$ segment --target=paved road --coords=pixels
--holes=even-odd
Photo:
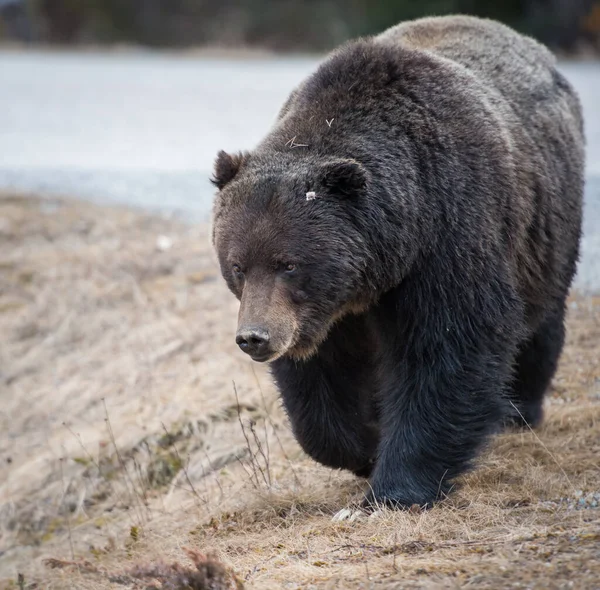
[[[176,211],[191,218],[206,219],[213,193],[207,181],[216,150],[251,148],[265,132],[291,88],[317,66],[315,59],[295,58],[264,60],[221,60],[148,53],[93,54],[18,52],[0,52],[0,190],[9,188],[79,196],[102,201],[122,202],[147,208]],[[600,292],[600,63],[568,63],[561,68],[580,92],[586,113],[588,145],[588,176],[583,253],[577,284],[581,288]]]

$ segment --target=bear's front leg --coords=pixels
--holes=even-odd
[[[378,378],[376,372],[377,345],[373,328],[367,316],[351,315],[341,320],[332,328],[328,337],[313,357],[302,361],[282,358],[272,362],[271,367],[298,442],[313,459],[329,467],[347,469],[362,477],[370,477],[375,461],[379,440],[379,428],[376,401],[373,395]]]
[[[329,366],[321,356],[305,361],[294,361],[287,359],[280,359],[272,363],[272,372],[281,392],[283,401],[296,438],[306,453],[321,464],[334,468],[347,469],[362,477],[369,477],[374,465],[379,437],[376,418],[361,398],[360,384],[339,370],[339,366]]]
[[[398,334],[388,336],[390,355],[382,373],[387,375],[387,381],[381,384],[380,396],[381,412],[381,438],[377,461],[371,479],[371,490],[365,501],[366,506],[386,505],[391,507],[428,506],[449,492],[453,480],[467,469],[490,433],[498,430],[508,410],[507,393],[516,346],[515,334],[519,332],[519,323],[511,324],[510,306],[507,300],[505,319],[485,309],[458,309],[459,303],[449,306],[437,299],[438,305],[422,314],[403,314]],[[490,307],[504,300],[500,295]],[[486,306],[485,293],[479,300]]]

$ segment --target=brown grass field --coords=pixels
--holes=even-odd
[[[600,297],[573,295],[569,300],[568,343],[546,404],[546,419],[539,431],[509,432],[494,439],[474,471],[462,479],[453,495],[429,511],[391,512],[334,523],[331,515],[360,498],[366,483],[315,464],[296,445],[265,367],[251,364],[234,345],[237,304],[220,279],[208,242],[207,228],[129,210],[66,200],[4,195],[0,202],[0,589],[94,589],[357,588],[600,589]]]

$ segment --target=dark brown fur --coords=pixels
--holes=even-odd
[[[553,56],[541,45],[495,22],[460,16],[424,19],[399,25],[379,36],[351,42],[333,54],[291,94],[270,134],[249,155],[219,155],[214,182],[221,189],[215,203],[213,237],[224,278],[242,302],[238,343],[257,360],[269,360],[298,439],[307,452],[323,463],[371,476],[372,498],[395,505],[428,504],[449,489],[450,482],[466,469],[488,435],[508,420],[522,418],[535,424],[540,420],[543,395],[555,369],[564,338],[564,303],[576,268],[581,228],[584,155],[582,113],[574,90],[556,69]]]

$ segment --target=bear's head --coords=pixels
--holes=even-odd
[[[348,313],[359,312],[367,307],[365,276],[369,264],[363,236],[356,221],[360,215],[367,215],[364,198],[368,189],[369,176],[367,170],[354,159],[337,159],[314,160],[287,157],[283,154],[228,154],[220,151],[216,161],[213,182],[218,189],[213,211],[212,238],[223,277],[240,302],[236,343],[256,361],[272,361],[285,355],[298,360],[312,356],[326,338],[332,324]]]

